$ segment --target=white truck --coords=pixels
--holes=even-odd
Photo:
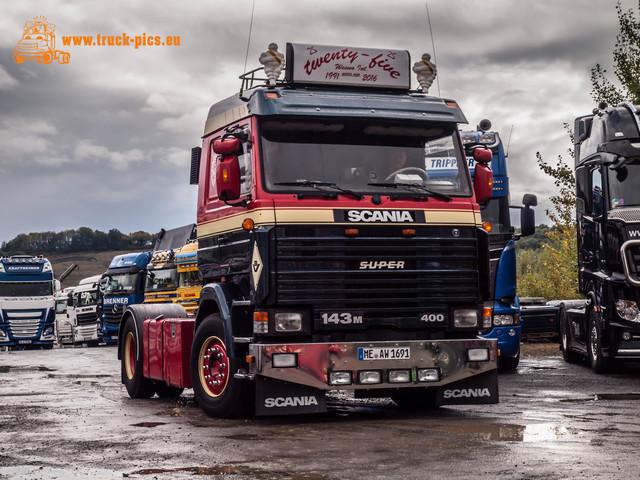
[[[71,295],[74,289],[72,286],[56,293],[55,298],[55,326],[56,340],[59,345],[70,344],[74,344],[74,336],[73,323],[69,317],[68,310],[68,303]]]
[[[73,326],[73,343],[99,343],[101,339],[100,336],[100,317],[98,313],[98,307],[100,299],[99,285],[102,275],[98,275],[82,279],[71,295],[68,305],[67,314]]]

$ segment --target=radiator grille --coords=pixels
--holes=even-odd
[[[17,310],[4,310],[3,313],[4,318],[8,321],[11,334],[14,338],[31,338],[38,335],[40,325],[45,315],[45,310],[35,310],[31,311]]]
[[[312,305],[316,313],[342,311],[359,311],[375,323],[376,319],[401,325],[403,319],[415,320],[422,314],[433,311],[445,311],[450,306],[477,304],[479,300],[477,241],[474,228],[426,227],[417,230],[414,237],[403,237],[402,227],[359,227],[359,236],[346,238],[344,228],[329,227],[325,229],[286,227],[278,227],[276,234],[276,277],[277,299],[280,305]]]

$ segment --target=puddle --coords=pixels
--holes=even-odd
[[[167,424],[163,422],[142,422],[140,423],[130,425],[136,427],[152,428],[163,425]]]
[[[451,425],[435,427],[444,432],[472,435],[490,441],[542,442],[565,439],[572,435],[576,435],[581,432],[577,429],[569,429],[563,426],[548,424],[535,424],[526,426],[520,425]]]
[[[81,380],[73,382],[75,384],[87,387],[95,386],[100,384],[100,382],[96,381],[84,380]]]
[[[605,393],[601,394],[595,394],[595,400],[640,400],[640,393]]]
[[[31,372],[35,371],[40,372],[52,372],[57,370],[51,369],[47,367],[41,366],[18,366],[20,367],[12,366],[0,366],[0,373],[21,372]]]
[[[148,475],[169,474],[181,472],[190,474],[196,476],[215,476],[238,475],[248,476],[255,479],[264,478],[272,478],[298,480],[326,480],[327,476],[311,473],[278,472],[271,470],[261,470],[253,467],[243,466],[237,466],[221,465],[212,467],[190,467],[168,468],[155,468],[143,469],[128,473],[123,473],[123,477],[126,478],[135,475]]]
[[[4,393],[0,393],[0,397],[16,397],[31,396],[46,395],[51,392],[34,392],[31,391],[27,392],[18,392]]]

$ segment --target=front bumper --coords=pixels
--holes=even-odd
[[[516,357],[519,351],[521,339],[521,327],[519,326],[514,326],[494,327],[490,332],[483,336],[484,338],[491,339],[496,339],[498,343],[499,356],[504,357]]]
[[[496,340],[486,339],[470,339],[468,340],[442,340],[375,342],[293,344],[253,344],[249,346],[249,353],[253,358],[250,368],[251,373],[273,379],[311,387],[321,390],[362,390],[415,387],[436,387],[450,384],[498,369],[498,348]],[[296,358],[295,366],[285,368],[274,366],[273,357],[277,354],[295,354]],[[351,372],[352,384],[330,385],[329,380],[332,372]],[[370,352],[384,349],[394,352],[403,352],[402,358],[367,359]],[[380,371],[380,383],[361,383],[359,372]],[[402,383],[390,382],[390,372],[407,369],[410,373],[409,380]],[[437,378],[420,382],[418,372],[423,369],[435,369],[438,373]],[[487,350],[487,361],[469,361],[469,350],[476,352]]]

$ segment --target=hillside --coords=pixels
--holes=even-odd
[[[125,253],[129,253],[132,251],[105,251],[103,252],[93,252],[71,253],[45,256],[51,261],[56,279],[73,263],[77,264],[79,268],[75,269],[62,283],[62,288],[77,285],[81,279],[95,275],[101,274],[105,272],[114,256]]]

